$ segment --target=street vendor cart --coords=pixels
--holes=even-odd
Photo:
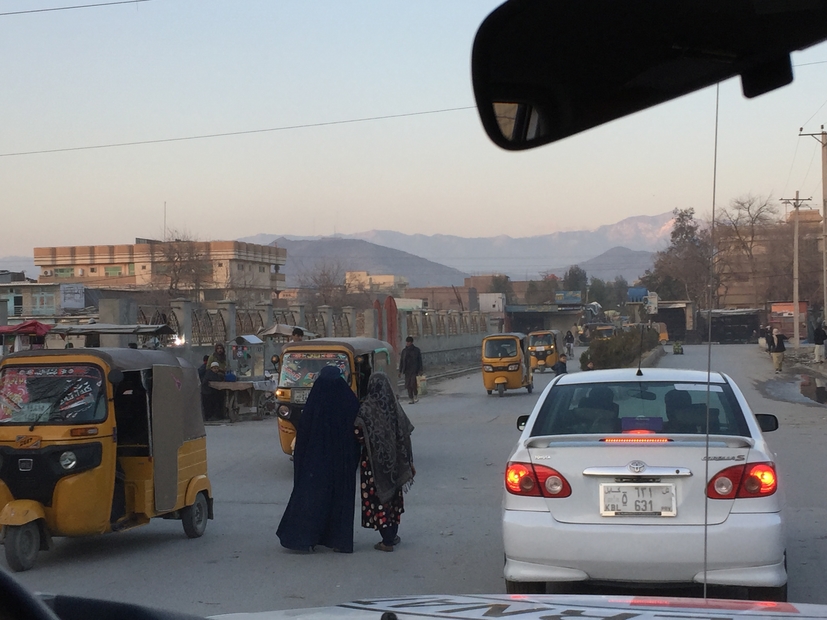
[[[275,392],[277,384],[264,369],[264,342],[255,335],[243,335],[237,337],[227,348],[230,353],[230,369],[239,379],[234,381],[209,381],[210,387],[220,390],[224,393],[224,409],[226,417],[232,422],[247,419],[261,420],[265,415],[275,414],[276,410]]]

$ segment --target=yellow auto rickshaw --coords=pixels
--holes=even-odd
[[[276,390],[278,426],[281,448],[287,454],[292,454],[295,444],[296,428],[305,402],[319,372],[327,365],[337,366],[360,401],[364,396],[369,376],[374,372],[383,372],[393,377],[396,370],[394,351],[389,343],[373,338],[344,338],[319,338],[307,341],[287,343],[282,348],[278,386]]]
[[[528,333],[528,353],[530,362],[531,370],[543,372],[548,368],[550,369],[558,360],[559,352],[558,343],[562,342],[562,338],[558,330],[539,330]]]
[[[90,535],[121,531],[145,524],[153,517],[180,519],[187,537],[201,537],[213,512],[211,485],[207,475],[206,439],[200,404],[200,386],[197,371],[191,364],[163,351],[130,349],[80,349],[19,351],[0,360],[0,524],[3,528],[5,555],[10,568],[18,572],[33,567],[39,550],[51,549],[53,537]]]
[[[490,335],[484,338],[482,344],[482,354],[483,380],[485,388],[490,396],[495,389],[502,398],[506,390],[525,388],[530,394],[533,390],[533,374],[528,359],[527,336],[521,333],[513,332]]]

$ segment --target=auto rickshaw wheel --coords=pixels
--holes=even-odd
[[[9,566],[15,573],[31,569],[34,565],[38,553],[40,549],[40,529],[38,523],[33,521],[20,526],[6,526],[4,546],[6,559]]]
[[[502,384],[498,384],[497,389],[499,397],[503,397],[505,392],[505,385],[501,383]]]
[[[493,391],[493,390],[488,389],[487,392],[488,395],[491,395]]]
[[[196,496],[194,503],[181,510],[181,518],[183,527],[186,534],[189,538],[197,538],[203,535],[207,526],[208,516],[208,504],[204,492],[200,492]]]
[[[527,385],[527,391],[530,395],[533,391],[533,382]]]

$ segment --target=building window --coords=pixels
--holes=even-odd
[[[90,273],[95,273],[97,272],[97,268],[95,267],[90,267]]]
[[[70,278],[74,277],[74,268],[69,267],[67,268],[55,268],[54,273],[55,278]]]
[[[265,271],[265,267],[263,266],[259,266],[259,271],[260,273],[264,273]]]
[[[240,271],[244,271],[244,265],[240,263],[238,265],[238,270]]]
[[[117,277],[122,275],[122,266],[110,266],[104,268],[105,276],[108,277]]]
[[[130,263],[129,265],[128,263],[128,275],[133,276],[135,275],[135,265],[134,263]]]
[[[223,267],[223,262],[218,262],[217,265],[219,267]]]
[[[147,266],[146,265],[142,265],[141,268],[142,270],[146,270]]]

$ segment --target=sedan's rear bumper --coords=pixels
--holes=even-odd
[[[580,525],[555,522],[548,512],[518,511],[506,510],[503,514],[504,547],[506,556],[505,580],[522,582],[537,581],[576,581],[593,580],[626,582],[681,583],[702,582],[704,577],[704,527],[699,525],[650,524],[642,525]],[[784,563],[785,541],[781,513],[732,514],[722,523],[708,527],[708,567],[706,578],[708,584],[759,587],[779,587],[787,582]]]

